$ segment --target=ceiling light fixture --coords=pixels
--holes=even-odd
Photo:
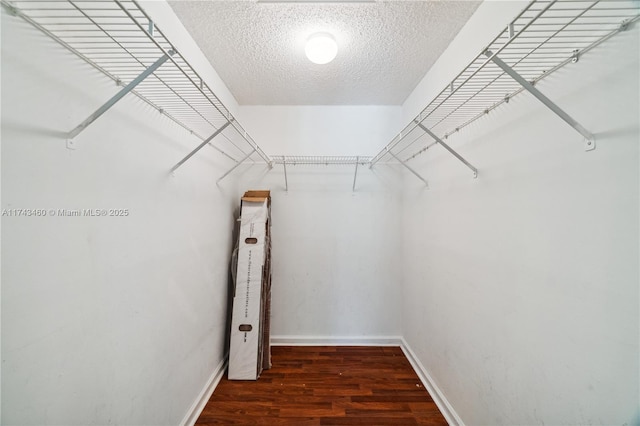
[[[325,33],[318,33],[311,35],[307,41],[305,48],[305,54],[310,61],[316,64],[326,64],[332,61],[336,56],[338,47],[335,39],[331,34]]]

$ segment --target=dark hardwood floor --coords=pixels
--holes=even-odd
[[[236,425],[244,424],[281,425],[446,425],[447,423],[399,347],[339,347],[272,347],[273,367],[269,370],[265,370],[257,382],[230,381],[224,376],[195,424],[202,426],[215,424]]]

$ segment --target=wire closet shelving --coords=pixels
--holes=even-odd
[[[235,163],[220,179],[222,179],[246,161],[265,162],[271,168],[274,164],[283,165],[286,189],[288,189],[286,166],[307,165],[349,165],[355,167],[353,186],[354,191],[359,166],[369,166],[385,163],[401,164],[426,184],[426,180],[406,163],[433,146],[440,145],[465,165],[477,178],[478,170],[445,142],[451,135],[500,106],[523,91],[531,93],[584,137],[587,151],[595,148],[596,140],[589,131],[535,87],[538,82],[567,64],[577,62],[583,55],[640,19],[640,2],[636,0],[534,0],[514,19],[385,147],[375,157],[279,156],[268,157],[247,133],[201,77],[158,28],[136,0],[0,0],[1,4],[12,14],[23,18],[123,87],[119,92],[69,133],[69,142],[130,91],[203,141],[170,169],[175,170],[208,144]]]
[[[636,0],[534,0],[529,3],[524,10],[501,31],[496,38],[471,61],[396,137],[373,158],[370,165],[396,160],[424,181],[416,171],[408,167],[406,163],[435,145],[440,144],[472,171],[476,178],[479,171],[445,142],[451,135],[495,109],[523,91],[531,93],[584,137],[586,151],[595,149],[595,137],[585,128],[535,87],[536,83],[566,65],[577,62],[580,57],[618,33],[625,30],[640,18],[640,3]]]
[[[202,143],[171,168],[172,173],[205,145],[209,145],[234,162],[235,166],[219,179],[224,177],[245,161],[262,161],[271,166],[271,160],[244,129],[187,60],[183,57],[135,0],[18,0],[14,1],[0,0],[8,12],[24,19],[117,83],[122,89],[68,134],[68,143],[73,143],[73,139],[105,112],[128,93],[133,93],[173,121],[200,139]]]
[[[278,164],[283,166],[285,185],[285,190],[288,191],[287,165],[292,166],[304,165],[347,166],[355,166],[352,190],[355,191],[358,170],[359,166],[370,166],[372,157],[358,156],[273,156],[273,164]]]

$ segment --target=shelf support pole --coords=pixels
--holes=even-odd
[[[421,123],[416,121],[417,125],[438,143],[441,145],[450,153],[469,168],[473,173],[475,179],[478,175],[478,170],[448,145],[440,138],[436,135],[429,129]]]
[[[123,88],[115,95],[88,117],[80,124],[69,133],[67,138],[71,140],[73,139],[91,124],[137,86],[141,82],[154,72],[169,59],[169,57],[175,53],[174,51],[169,51],[161,57],[132,81]]]
[[[233,167],[221,176],[221,177],[215,182],[218,183],[232,172],[243,163],[256,151],[255,147],[251,152],[250,152],[233,166]]]
[[[356,157],[355,171],[354,176],[352,190],[353,193],[355,191],[356,181],[358,169],[359,161],[359,157]]]
[[[412,168],[406,164],[406,162],[402,160],[395,155],[390,151],[387,151],[391,156],[399,162],[413,174],[426,184],[427,188],[428,186],[428,182]]]
[[[588,151],[595,149],[595,136],[565,112],[518,73],[499,58],[488,50],[483,53],[494,63],[517,82],[526,90],[534,96],[557,115],[582,135],[586,140],[585,150]]]
[[[196,153],[206,145],[217,136],[231,124],[232,119],[231,121],[228,121],[224,124],[211,135],[207,138],[199,145],[175,165],[170,170],[172,173],[188,160]]]
[[[283,169],[284,171],[285,187],[285,191],[288,192],[288,181],[287,177],[286,160],[284,156],[282,158]]]

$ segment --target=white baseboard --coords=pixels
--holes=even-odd
[[[342,336],[338,337],[330,336],[271,336],[271,345],[274,346],[401,346],[403,339],[399,336]]]
[[[182,426],[193,426],[202,412],[206,404],[209,400],[215,389],[224,375],[228,362],[228,357],[226,354],[225,356],[215,369],[195,401],[190,408],[180,424]]]
[[[449,425],[456,426],[464,426],[463,421],[449,402],[442,391],[435,383],[428,371],[419,360],[404,338],[401,338],[401,348],[427,390],[445,418]]]

